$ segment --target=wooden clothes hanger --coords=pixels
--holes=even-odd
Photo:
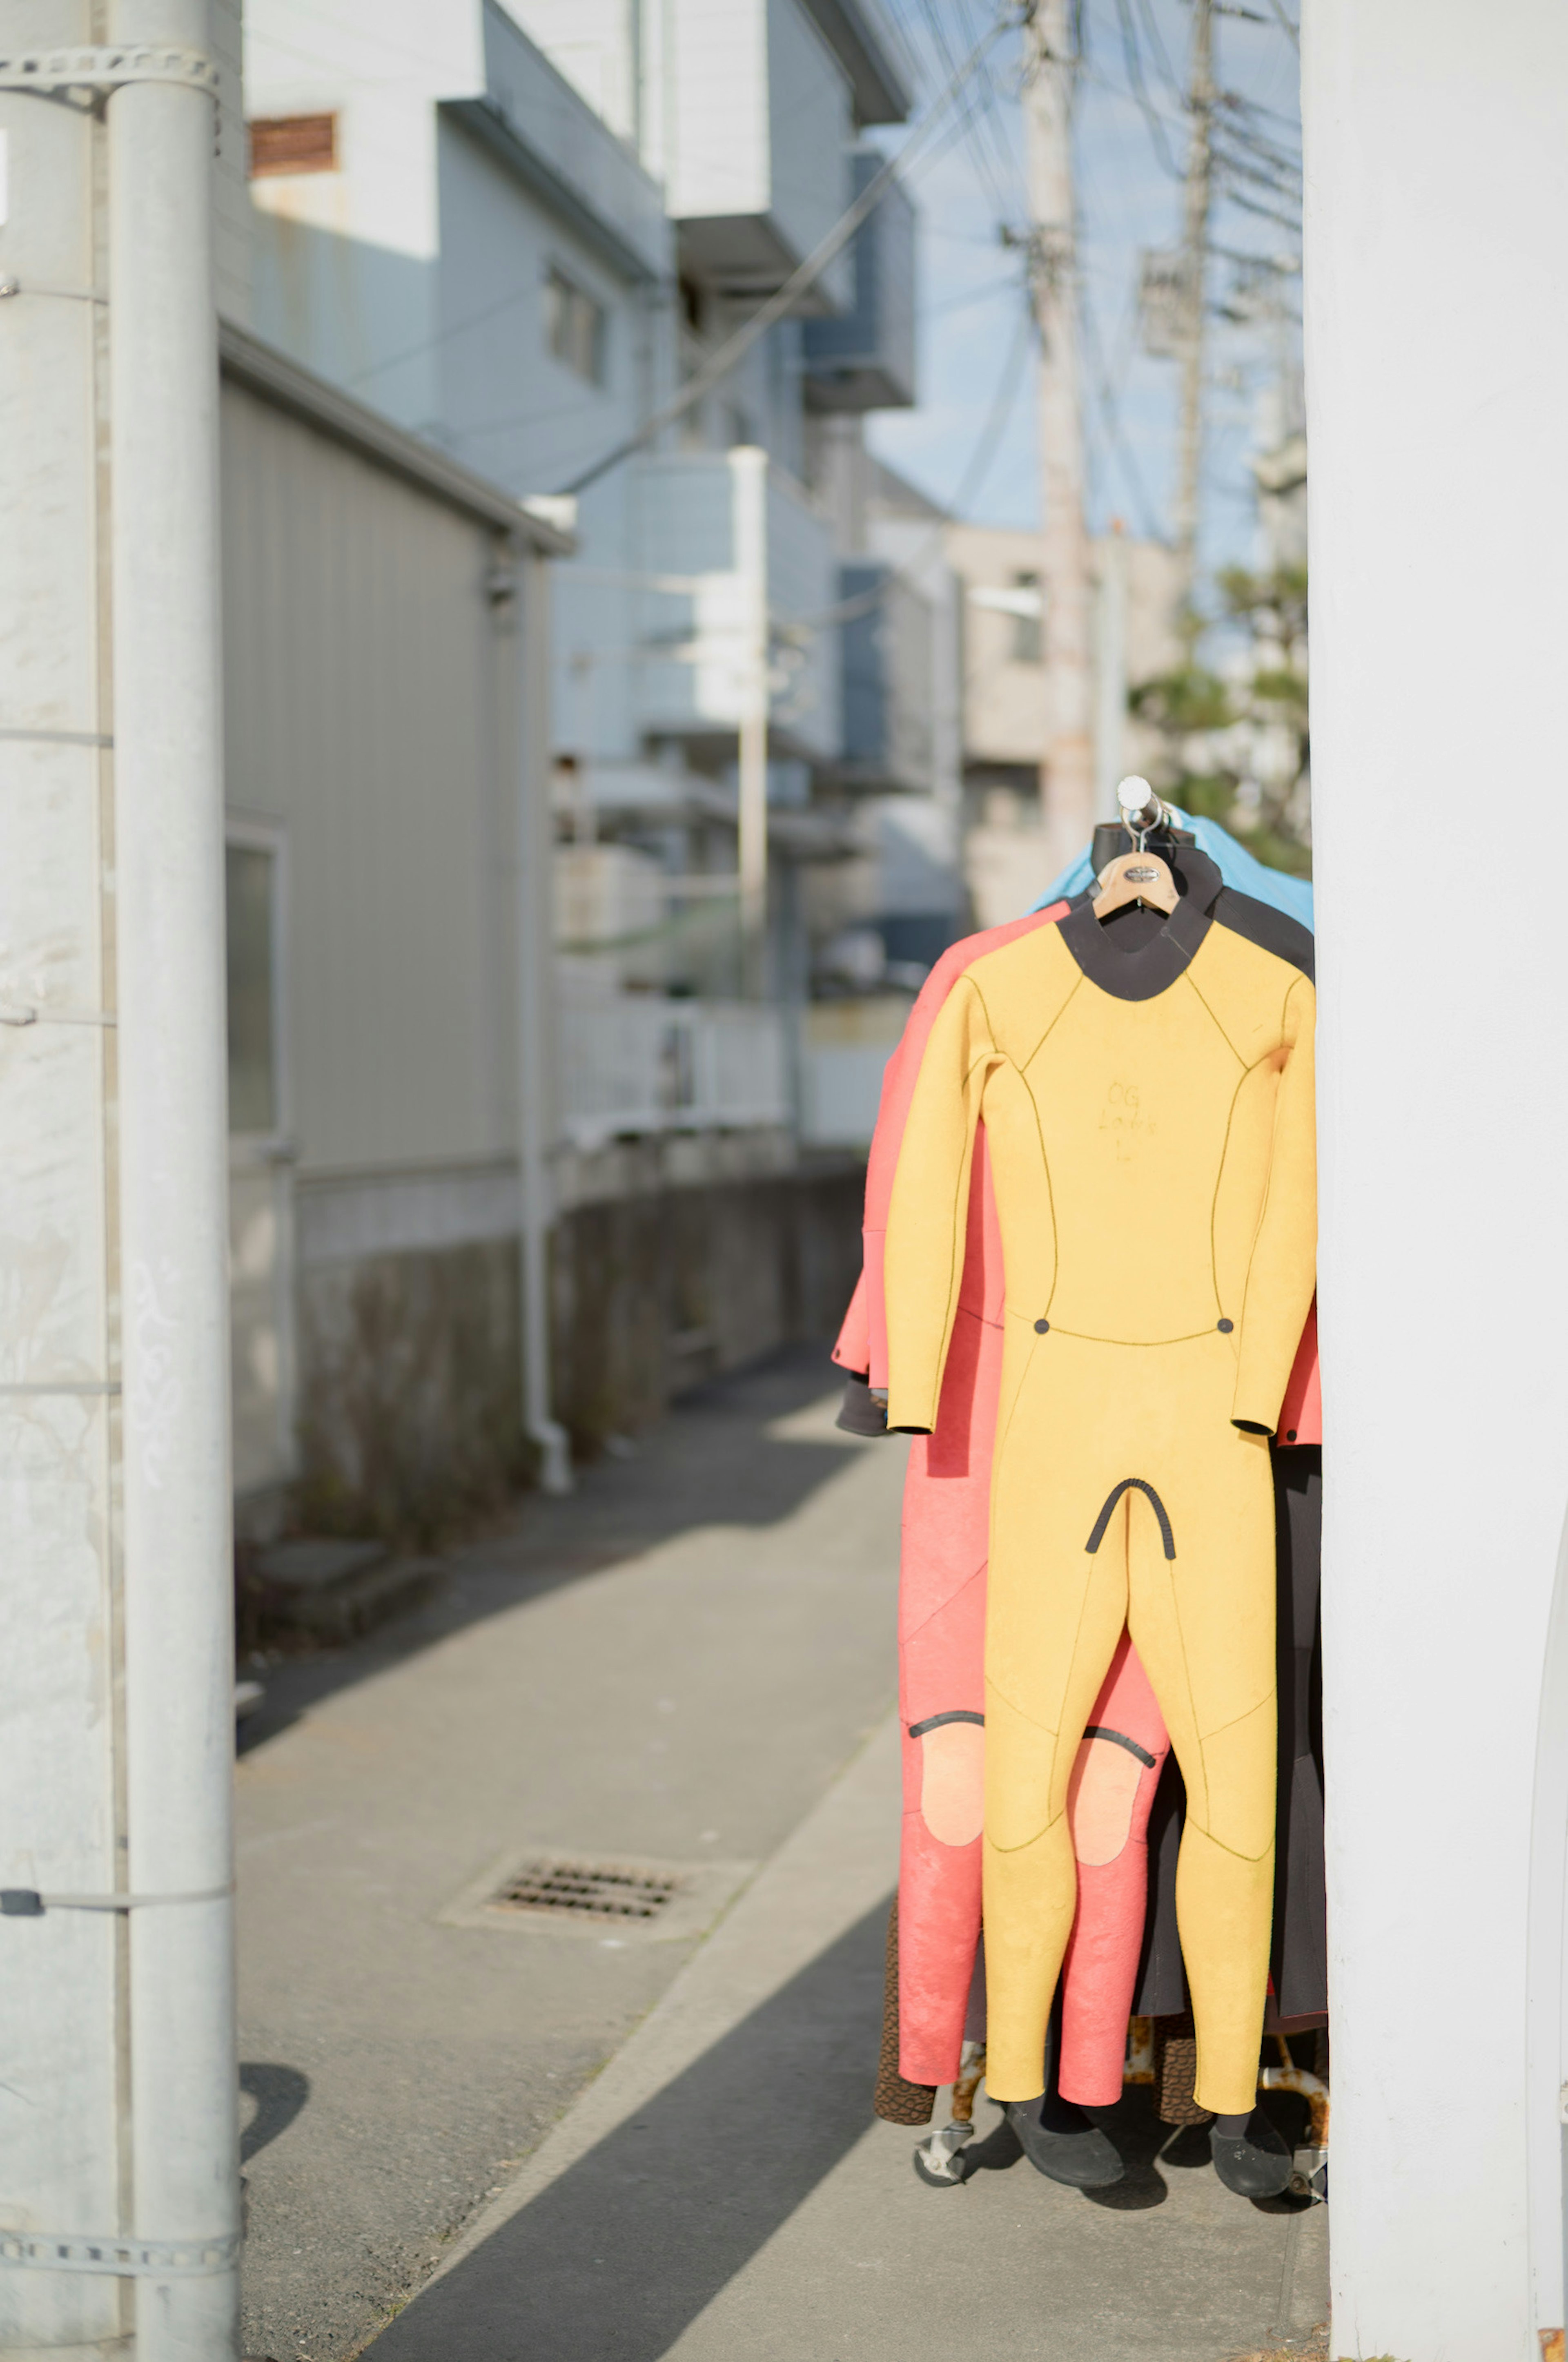
[[[1145,779],[1134,776],[1124,779],[1116,789],[1123,822],[1133,841],[1133,851],[1114,857],[1099,875],[1097,892],[1091,905],[1095,918],[1102,922],[1121,909],[1135,902],[1170,916],[1181,897],[1168,863],[1159,855],[1146,850],[1147,835],[1166,814],[1164,803]]]

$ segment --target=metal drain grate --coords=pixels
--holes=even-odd
[[[576,1938],[620,1948],[628,1943],[684,1941],[704,1935],[750,1875],[754,1864],[716,1859],[696,1861],[554,1849],[536,1844],[497,1860],[436,1916],[445,1925],[511,1933],[518,1940]]]
[[[530,1861],[512,1873],[493,1900],[501,1908],[643,1924],[658,1918],[684,1890],[687,1882],[683,1877],[600,1864],[555,1860]]]

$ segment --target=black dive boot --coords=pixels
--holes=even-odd
[[[1261,2107],[1255,2107],[1238,2136],[1226,2133],[1218,2120],[1211,2128],[1212,2155],[1218,2178],[1232,2192],[1251,2198],[1279,2196],[1289,2187],[1294,2163],[1282,2137]]]
[[[1111,2141],[1076,2103],[1065,2101],[1059,2092],[1062,1995],[1059,1983],[1047,2021],[1044,2059],[1044,2091],[1041,2096],[1025,2102],[1001,2102],[1006,2121],[1016,2136],[1029,2162],[1042,2174],[1060,2183],[1085,2191],[1107,2187],[1121,2180],[1126,2168]]]
[[[1082,2190],[1095,2190],[1112,2185],[1124,2178],[1124,2164],[1108,2137],[1081,2112],[1058,2099],[1051,2105],[1047,2095],[1027,2101],[1003,2103],[1004,2113],[1030,2163],[1042,2174],[1060,2183]],[[1058,2130],[1042,2119],[1042,2110],[1065,2127]],[[1071,2117],[1080,2117],[1081,2128],[1065,2128]]]

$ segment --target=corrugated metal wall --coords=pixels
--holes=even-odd
[[[498,556],[494,532],[231,382],[223,393],[224,537],[227,791],[230,807],[286,826],[288,1098],[302,1174],[470,1164],[510,1155],[516,1137],[515,927],[516,636],[495,614],[486,587]]]

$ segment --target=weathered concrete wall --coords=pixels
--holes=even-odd
[[[517,1242],[498,1240],[311,1264],[302,1275],[300,1474],[286,1520],[298,1530],[378,1536],[401,1547],[432,1548],[496,1516],[532,1473],[521,1427]],[[576,1205],[560,1217],[554,1249],[554,1406],[582,1456],[654,1420],[680,1391],[795,1338],[835,1333],[858,1273],[863,1169],[841,1160],[765,1178],[658,1186]]]
[[[309,1532],[375,1535],[402,1546],[430,1547],[496,1513],[528,1477],[530,1455],[521,1435],[516,1240],[499,1240],[318,1265],[303,1274],[301,1310],[301,1475],[295,1490],[292,1522]]]
[[[657,1189],[578,1205],[562,1218],[555,1238],[554,1319],[556,1409],[580,1451],[592,1452],[609,1436],[646,1426],[683,1389],[744,1362],[790,1338],[835,1333],[858,1275],[864,1169],[847,1161],[773,1179]]]

